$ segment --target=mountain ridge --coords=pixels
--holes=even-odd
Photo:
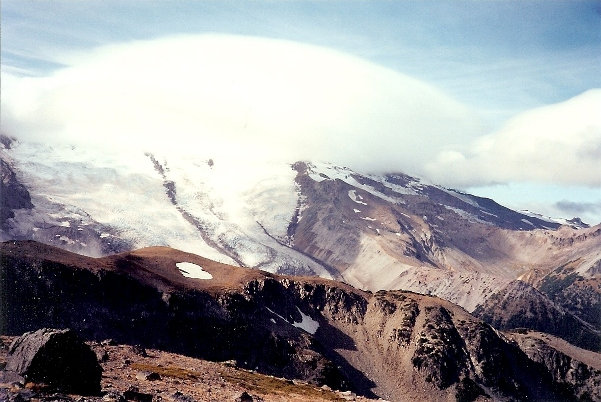
[[[349,389],[366,396],[379,396],[394,400],[427,394],[446,399],[467,393],[472,397],[515,398],[535,397],[562,401],[571,394],[566,387],[555,382],[547,370],[535,364],[522,351],[494,329],[453,304],[439,298],[401,291],[365,292],[334,281],[312,277],[286,277],[255,270],[224,265],[188,253],[166,248],[153,248],[96,259],[75,255],[37,242],[3,242],[1,249],[3,285],[13,287],[9,297],[5,333],[18,333],[36,326],[71,326],[89,339],[112,338],[119,342],[142,345],[214,360],[236,360],[244,367],[268,374],[302,379],[318,385],[326,384],[337,389]],[[214,279],[206,280],[185,278],[175,265],[182,261],[199,263]]]
[[[232,265],[253,267],[280,274],[311,275],[340,280],[364,290],[401,289],[438,296],[472,311],[519,278],[546,294],[557,307],[592,325],[599,324],[595,311],[601,304],[601,227],[575,228],[506,209],[493,201],[437,186],[402,173],[379,175],[360,173],[328,163],[300,162],[293,164],[223,158],[212,155],[174,155],[163,152],[100,153],[93,149],[2,140],[1,152],[4,185],[23,190],[19,192],[3,192],[3,205],[10,206],[0,234],[2,240],[34,240],[93,256],[110,255],[149,246],[169,246]],[[11,204],[11,196],[31,202]]]

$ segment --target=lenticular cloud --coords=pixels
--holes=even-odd
[[[31,139],[116,146],[157,147],[275,157],[288,160],[320,159],[368,170],[406,170],[420,173],[418,167],[426,160],[479,134],[478,119],[465,107],[429,85],[357,58],[327,49],[279,40],[219,35],[196,35],[175,37],[105,46],[84,54],[63,58],[67,67],[44,77],[27,78],[3,75],[2,130],[7,134]]]
[[[440,177],[444,181],[462,185],[486,184],[525,181],[572,185],[576,184],[597,188],[601,187],[601,170],[599,169],[601,157],[601,89],[592,89],[563,102],[534,109],[520,114],[506,123],[499,131],[479,138],[466,148],[467,152],[444,151],[428,167],[431,177]]]

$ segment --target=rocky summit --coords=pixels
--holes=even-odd
[[[367,398],[382,398],[394,401],[423,398],[427,394],[434,400],[568,400],[586,396],[595,399],[598,375],[558,375],[551,362],[558,356],[565,356],[577,370],[598,373],[593,352],[575,354],[573,347],[551,342],[538,354],[533,354],[528,343],[499,331],[450,302],[435,297],[404,291],[363,291],[335,281],[311,277],[291,277],[218,263],[196,255],[164,247],[151,248],[99,258],[90,258],[38,243],[10,241],[1,244],[3,291],[6,295],[2,333],[13,335],[43,327],[69,327],[91,342],[111,338],[115,344],[139,345],[137,350],[159,350],[212,361],[227,361],[239,369],[350,393]],[[141,382],[167,376],[165,367],[137,365]],[[141,358],[152,353],[135,352]]]

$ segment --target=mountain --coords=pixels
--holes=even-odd
[[[532,360],[545,366],[552,374],[555,381],[562,383],[581,400],[601,400],[601,361],[597,355],[581,349],[553,336],[543,333],[525,330],[516,331],[507,333],[508,337],[516,342],[520,347]]]
[[[569,381],[555,379],[550,368],[530,358],[516,343],[450,302],[434,297],[403,291],[366,292],[335,281],[312,277],[291,277],[218,263],[199,256],[165,247],[155,247],[98,258],[90,258],[32,241],[10,241],[1,244],[3,310],[2,333],[14,335],[38,327],[71,327],[90,340],[111,338],[116,342],[142,346],[216,361],[233,360],[242,368],[344,390],[348,389],[368,397],[382,397],[393,401],[420,398],[470,400],[497,399],[569,400],[577,396]],[[579,376],[578,392],[594,387],[594,377]],[[584,361],[578,363],[592,370]]]
[[[474,310],[473,314],[497,328],[502,329],[528,328],[555,335],[567,340],[573,344],[589,350],[601,351],[601,332],[598,328],[581,319],[557,305],[544,294],[525,282],[515,280],[500,291],[494,294]]]
[[[202,148],[183,155],[164,150],[144,151],[116,146],[109,150],[66,145],[23,142],[3,136],[0,148],[2,175],[2,206],[0,240],[33,240],[90,256],[99,257],[151,246],[167,246],[204,256],[218,262],[288,275],[306,275],[338,280],[366,291],[402,289],[437,296],[473,311],[518,279],[541,291],[554,306],[589,325],[598,327],[601,302],[601,226],[588,227],[577,221],[556,221],[531,213],[516,212],[488,199],[445,188],[402,173],[366,174],[332,164],[315,162],[287,162],[204,154]]]

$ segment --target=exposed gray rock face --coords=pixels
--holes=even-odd
[[[30,195],[27,189],[18,180],[14,172],[8,163],[4,160],[0,158],[0,229],[6,230],[7,220],[14,217],[14,209],[29,209],[33,208]]]
[[[44,328],[34,332],[29,332],[16,339],[10,347],[6,370],[15,372],[24,377],[28,381],[48,384],[62,392],[74,393],[84,395],[99,394],[102,370],[93,351],[80,339],[74,331],[68,329],[62,330]]]

